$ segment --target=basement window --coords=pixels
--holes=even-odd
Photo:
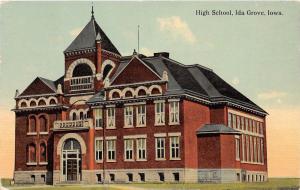
[[[133,174],[131,173],[127,173],[128,178],[128,182],[132,182],[133,180]]]
[[[113,182],[115,181],[115,174],[109,174],[110,178],[110,181]]]
[[[177,172],[175,173],[173,173],[174,179],[175,182],[179,182],[179,173]]]
[[[140,181],[145,182],[145,173],[139,173],[140,179]]]
[[[101,174],[96,174],[98,184],[99,183],[103,180],[102,179]]]
[[[159,177],[159,180],[162,182],[166,181],[165,180],[164,173],[160,172],[158,173]]]
[[[35,183],[35,175],[31,175],[31,182],[34,183]]]

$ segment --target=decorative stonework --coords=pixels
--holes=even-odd
[[[84,58],[79,58],[81,59],[78,59],[73,62],[72,62],[67,71],[66,74],[65,80],[67,80],[71,78],[72,78],[73,71],[77,65],[81,64],[85,64],[89,65],[93,73],[94,76],[96,73],[96,68],[93,62],[88,59]]]
[[[66,134],[62,137],[60,139],[57,145],[57,155],[60,155],[61,153],[62,148],[63,144],[67,139],[72,138],[76,139],[80,144],[81,148],[81,152],[82,154],[86,154],[86,149],[87,151],[86,145],[82,137],[79,135],[75,133],[68,133]]]

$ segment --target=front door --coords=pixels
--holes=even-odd
[[[71,160],[67,160],[67,180],[70,181],[77,181],[77,160],[73,159],[69,159]]]
[[[81,152],[79,143],[77,140],[73,139],[67,139],[64,144],[63,146],[62,153],[61,162],[61,166],[62,172],[61,170],[62,177],[62,181],[68,181],[72,182],[77,181],[81,181],[81,156],[80,152]]]

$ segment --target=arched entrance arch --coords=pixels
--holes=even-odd
[[[59,141],[57,145],[57,155],[60,155],[60,181],[81,181],[82,177],[82,155],[87,153],[86,152],[86,146],[84,141],[82,137],[79,135],[75,133],[68,133],[63,136]]]
[[[80,144],[77,140],[73,138],[68,138],[63,144],[61,156],[61,165],[62,165],[61,169],[63,181],[81,181],[81,164],[82,166],[81,159],[81,148]]]

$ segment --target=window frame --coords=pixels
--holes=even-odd
[[[116,108],[114,107],[107,107],[106,112],[106,129],[116,129],[115,116],[116,118]],[[110,123],[112,123],[111,127],[110,124]]]
[[[136,126],[139,127],[145,127],[147,123],[147,109],[146,111],[147,107],[146,104],[140,104],[142,105],[137,105],[136,108]],[[144,123],[140,124],[140,121],[142,121],[141,117],[142,119],[144,116]],[[141,108],[144,108],[144,112],[143,114],[143,109]]]
[[[123,110],[124,110],[124,128],[132,128],[134,126],[133,121],[134,123],[133,118],[134,117],[133,114],[134,116],[133,112],[134,108],[133,110],[133,106],[125,106]],[[131,125],[129,125],[129,122],[127,121],[131,120]],[[130,113],[132,114],[129,114]]]
[[[178,100],[172,100],[170,101],[169,99],[169,125],[179,125],[180,123],[180,101]],[[172,121],[172,117],[174,116],[174,121]]]
[[[137,138],[136,141],[136,161],[147,161],[147,139],[145,138]],[[140,151],[143,152],[144,152],[145,157],[143,158],[140,157]],[[139,146],[141,145],[140,142],[141,141],[145,141],[142,144],[145,146]],[[141,153],[142,155],[144,154],[142,153]]]
[[[180,136],[170,136],[169,141],[170,153],[169,151],[170,155],[170,160],[181,160],[180,151]],[[171,141],[175,139],[177,139],[175,146],[173,146],[173,141]],[[176,149],[177,151],[178,156],[176,158]],[[175,155],[173,158],[173,151],[175,151],[174,154]]]
[[[116,162],[116,139],[107,139],[106,142],[106,158],[107,162]],[[110,156],[114,156],[113,160],[111,157],[110,159]],[[109,143],[112,143],[110,147]],[[110,153],[111,151],[111,155]]]
[[[95,141],[95,161],[98,163],[102,163],[103,161],[104,152],[103,152],[104,150],[104,146],[103,148],[104,142],[102,138],[96,138]],[[99,146],[100,146],[98,150],[97,147],[97,142],[99,142]],[[101,154],[101,159],[99,159],[99,158]]]
[[[158,101],[154,102],[155,104],[155,126],[161,126],[165,125],[165,101]],[[160,121],[162,122],[159,122]]]
[[[166,138],[164,137],[155,137],[155,160],[166,160]],[[161,146],[162,144],[161,141],[162,143],[163,141],[163,146]],[[160,144],[157,143],[160,141],[160,143]],[[159,147],[158,145],[159,145],[160,145]]]
[[[94,110],[93,108],[94,116],[94,125],[95,129],[103,129],[103,109],[99,108],[95,108]]]
[[[134,139],[124,139],[124,161],[134,161]],[[127,153],[128,151],[128,156],[131,155],[131,158],[127,157]]]

